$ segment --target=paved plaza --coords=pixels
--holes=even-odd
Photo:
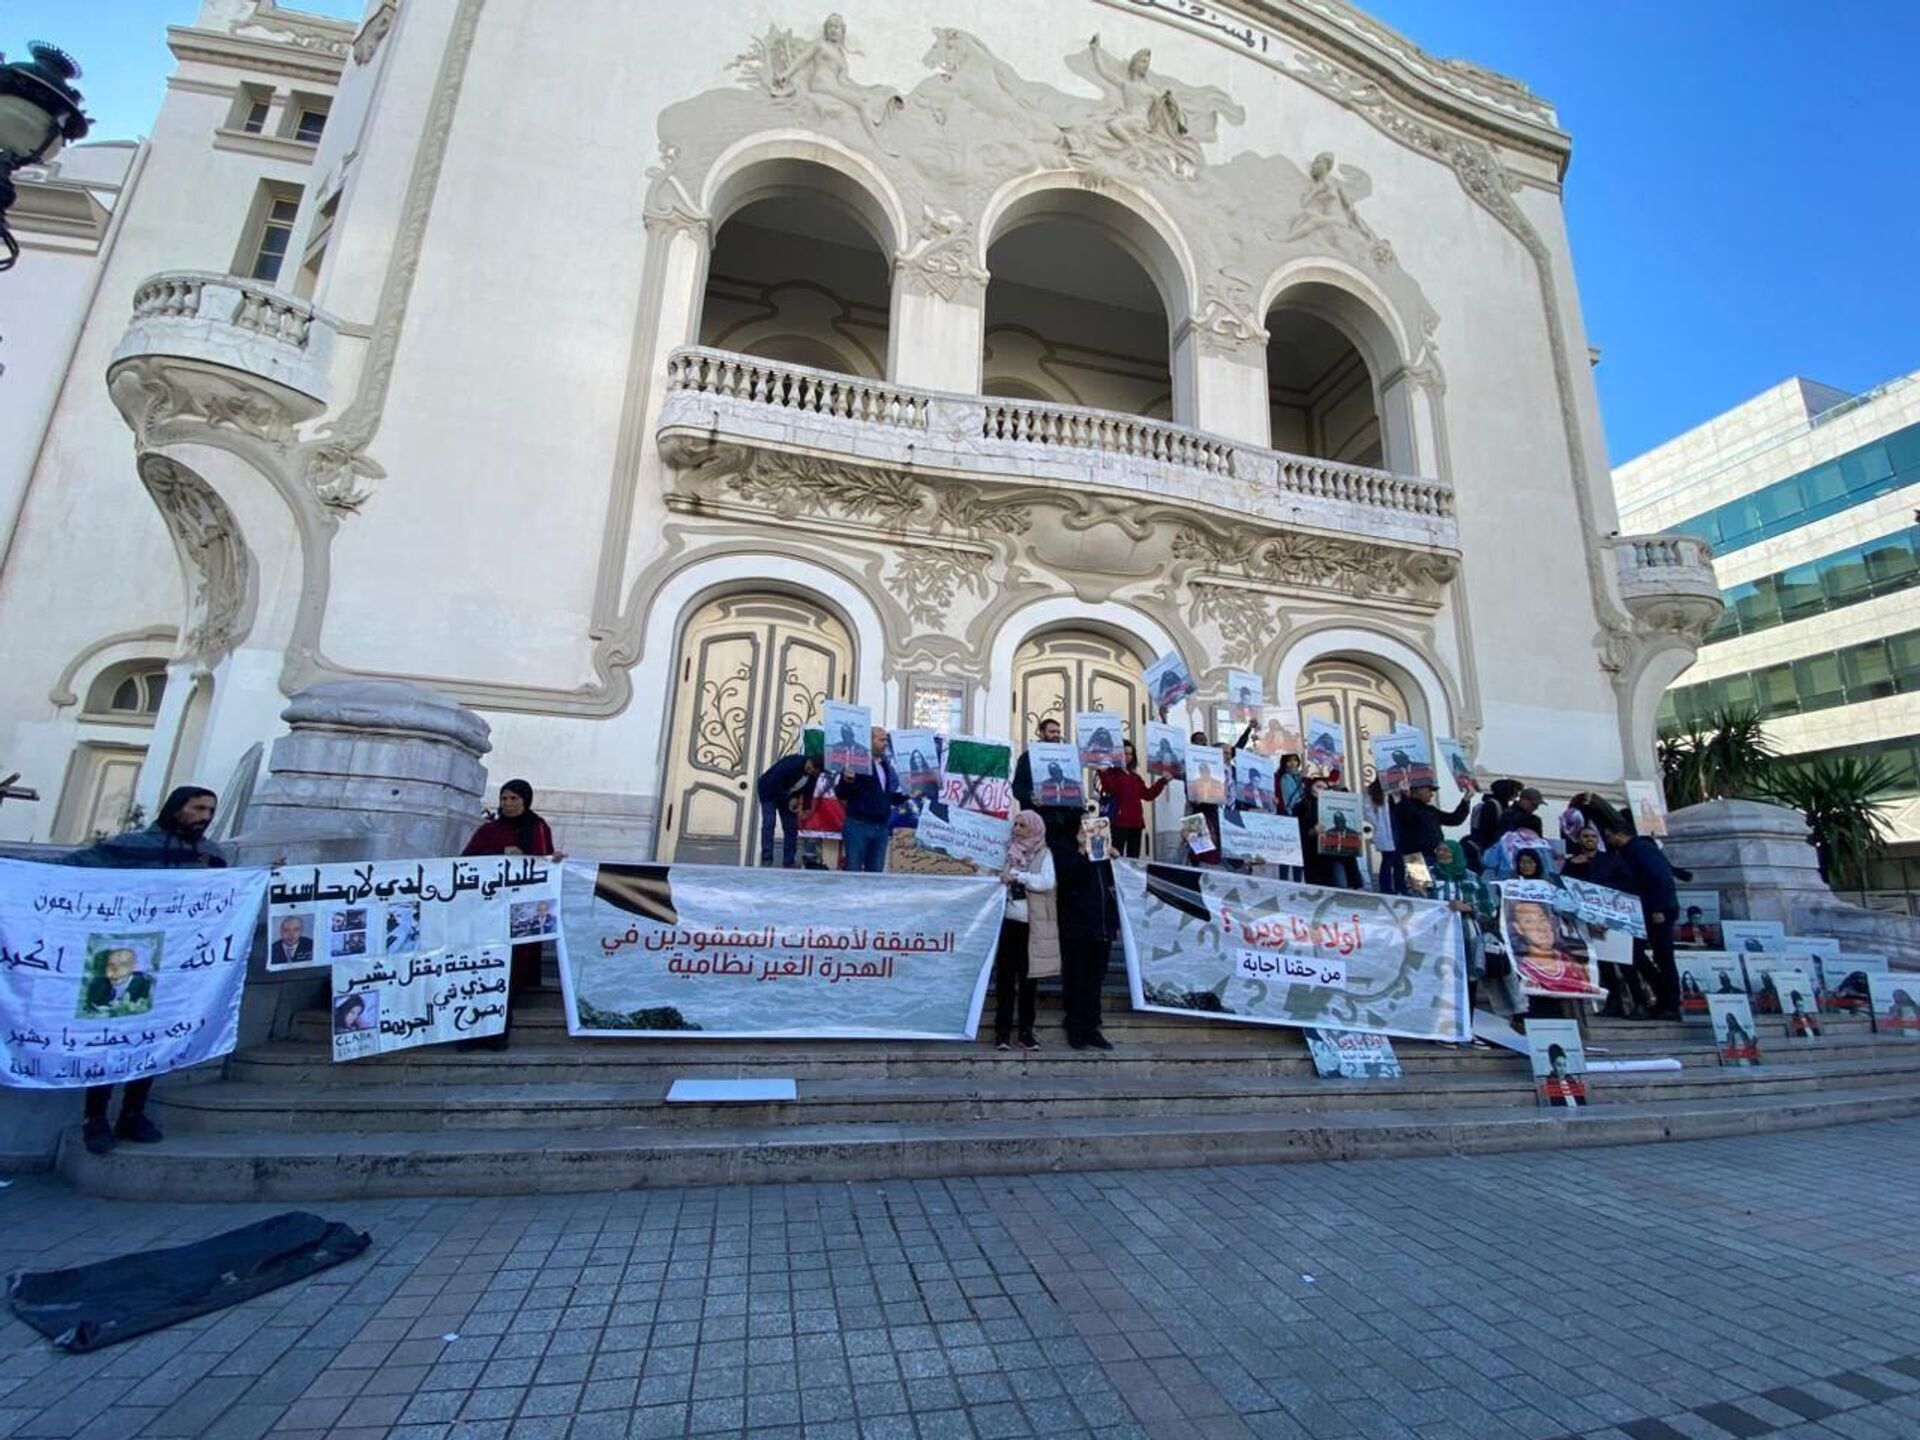
[[[0,1435],[23,1437],[390,1440],[576,1440],[723,1434],[794,1440],[996,1440],[1000,1437],[1359,1437],[1363,1440],[1725,1440],[1729,1436],[1920,1436],[1920,1123],[1885,1123],[1743,1140],[1468,1158],[482,1199],[409,1199],[314,1206],[374,1234],[362,1258],[243,1305],[86,1356],[66,1356],[8,1317],[0,1362]],[[191,1240],[286,1208],[101,1202],[35,1177],[0,1192],[6,1268],[47,1268]]]

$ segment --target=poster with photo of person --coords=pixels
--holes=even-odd
[[[1719,1061],[1722,1066],[1751,1067],[1761,1063],[1756,1024],[1748,996],[1715,993],[1707,997],[1707,1011]]]
[[[1414,785],[1436,785],[1437,781],[1431,748],[1423,731],[1411,726],[1402,726],[1371,739],[1370,745],[1377,779],[1388,794],[1406,795]]]
[[[1362,850],[1364,834],[1364,816],[1362,798],[1347,790],[1325,789],[1317,797],[1319,828],[1317,839],[1318,854],[1330,856],[1358,856]]]
[[[1786,954],[1786,934],[1783,922],[1768,920],[1746,920],[1722,919],[1721,924],[1723,946],[1726,950],[1742,954],[1769,953]]]
[[[941,781],[941,752],[944,740],[936,731],[925,728],[908,728],[891,731],[889,744],[896,775],[905,793],[914,799],[924,801],[938,798]]]
[[[1228,693],[1231,718],[1236,727],[1259,722],[1265,702],[1265,690],[1263,678],[1255,672],[1238,669],[1228,669]]]
[[[1247,750],[1237,751],[1231,764],[1232,783],[1231,802],[1240,809],[1272,813],[1277,812],[1277,763],[1272,759]]]
[[[1675,930],[1675,945],[1717,950],[1724,948],[1721,926],[1721,908],[1720,893],[1716,890],[1679,889],[1677,893],[1678,909]]]
[[[1195,693],[1197,689],[1191,670],[1177,652],[1171,652],[1158,659],[1143,672],[1143,683],[1155,710],[1164,711]]]
[[[830,772],[865,775],[874,773],[874,757],[872,751],[872,712],[870,707],[830,701],[823,706],[823,723],[826,740],[825,768]]]
[[[1627,802],[1633,816],[1636,829],[1639,834],[1652,837],[1664,837],[1667,833],[1667,812],[1663,788],[1658,782],[1644,781],[1625,781],[1624,786]]]
[[[1889,973],[1890,967],[1887,956],[1874,954],[1837,954],[1815,958],[1816,979],[1821,991],[1821,1008],[1831,1013],[1848,1014],[1868,1014],[1871,1008],[1871,997],[1868,976],[1873,973]]]
[[[1037,806],[1077,806],[1085,802],[1085,791],[1080,756],[1076,746],[1063,742],[1035,741],[1026,749],[1033,785],[1033,803]]]
[[[1227,796],[1227,766],[1221,747],[1209,743],[1187,741],[1185,770],[1186,797],[1190,803],[1216,805],[1225,804]]]
[[[1322,774],[1338,771],[1344,773],[1346,766],[1345,736],[1343,727],[1334,721],[1320,717],[1308,717],[1304,723],[1305,765],[1311,771]]]
[[[1074,714],[1074,736],[1081,765],[1104,769],[1123,765],[1125,732],[1122,718],[1118,713],[1106,711],[1081,711]]]
[[[1179,781],[1184,779],[1188,733],[1179,726],[1151,720],[1145,727],[1146,746],[1142,756],[1148,776],[1152,778]]]
[[[1324,1030],[1316,1027],[1306,1027],[1303,1031],[1318,1078],[1363,1079],[1403,1079],[1403,1071],[1389,1036],[1359,1031]]]
[[[1499,884],[1502,934],[1512,964],[1526,994],[1560,998],[1595,999],[1606,996],[1591,958],[1584,927],[1577,916],[1562,909],[1564,892],[1548,881],[1508,880]]]
[[[1252,748],[1261,754],[1276,759],[1287,754],[1304,755],[1304,744],[1297,705],[1262,705]]]
[[[1550,1108],[1581,1108],[1591,1103],[1586,1080],[1586,1060],[1578,1021],[1534,1018],[1527,1020],[1528,1053],[1538,1104]]]
[[[1465,745],[1453,737],[1435,736],[1434,745],[1440,761],[1461,794],[1470,795],[1478,793],[1481,787]]]
[[[1920,976],[1913,972],[1868,971],[1867,978],[1874,1032],[1920,1041]]]
[[[1717,995],[1745,997],[1747,993],[1744,969],[1740,956],[1725,951],[1693,951],[1676,954],[1683,1019],[1703,1020],[1708,1017],[1710,996]]]

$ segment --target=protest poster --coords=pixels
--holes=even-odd
[[[939,799],[950,806],[998,817],[1006,817],[1011,804],[1011,745],[1004,740],[983,737],[955,736],[949,739],[943,761],[942,782]]]
[[[1716,890],[1692,890],[1682,889],[1677,891],[1678,913],[1675,934],[1675,944],[1719,950],[1724,943],[1721,931],[1720,893]]]
[[[1868,971],[1866,977],[1869,993],[1873,1030],[1878,1033],[1920,1040],[1920,976],[1910,972]]]
[[[1416,784],[1432,785],[1436,783],[1432,754],[1424,733],[1416,728],[1404,726],[1372,738],[1370,743],[1377,779],[1386,793],[1404,795]]]
[[[1084,803],[1085,793],[1082,768],[1076,746],[1062,742],[1036,742],[1029,746],[1026,753],[1032,780],[1032,803],[1037,806],[1078,806]]]
[[[1146,668],[1142,678],[1153,708],[1163,713],[1175,704],[1196,692],[1197,687],[1190,670],[1177,652],[1170,652]]]
[[[1694,951],[1676,955],[1683,1018],[1690,1020],[1707,1019],[1709,1011],[1709,999],[1715,995],[1747,995],[1744,969],[1739,955],[1721,951]]]
[[[1722,1066],[1751,1067],[1761,1063],[1754,1019],[1747,995],[1715,994],[1706,997],[1707,1011],[1719,1061]]]
[[[156,1076],[229,1053],[235,1045],[241,995],[268,877],[262,869],[140,871],[84,868],[0,860],[0,1028],[7,1036],[5,1085],[52,1089],[108,1084]]]
[[[1789,1040],[1819,1038],[1823,1033],[1818,1004],[1816,987],[1810,974],[1803,968],[1781,967],[1770,974],[1780,1000]]]
[[[1785,938],[1781,946],[1782,953],[1812,959],[1838,955],[1841,950],[1841,941],[1836,937],[1820,936],[1792,935]]]
[[[290,936],[300,934],[314,938],[308,964],[321,965],[377,959],[396,960],[419,954],[551,938],[557,933],[559,869],[539,856],[480,856],[423,860],[350,862],[313,866],[275,867],[268,874],[269,969],[301,968],[301,964],[274,963]]]
[[[1551,997],[1604,998],[1605,992],[1592,966],[1585,935],[1576,919],[1559,909],[1561,891],[1551,882],[1514,879],[1500,883],[1502,933],[1510,957],[1526,994]]]
[[[997,877],[744,870],[729,866],[568,862],[564,865],[562,979],[570,1034],[608,1037],[973,1039],[999,933],[1006,890]]]
[[[914,799],[929,800],[938,797],[941,781],[941,753],[942,739],[936,731],[923,728],[906,728],[892,731],[889,743],[896,775],[905,793]]]
[[[1121,716],[1114,712],[1086,711],[1074,714],[1074,733],[1080,764],[1104,769],[1124,765],[1124,728]]]
[[[1632,811],[1637,832],[1644,836],[1661,837],[1667,835],[1667,814],[1663,788],[1659,783],[1648,781],[1624,781],[1624,787],[1628,805]]]
[[[1783,922],[1775,921],[1722,919],[1721,926],[1724,948],[1740,954],[1766,953],[1785,953],[1786,936]]]
[[[1260,721],[1265,701],[1264,679],[1255,672],[1238,669],[1228,669],[1228,692],[1231,718],[1238,727]]]
[[[1454,913],[1438,903],[1316,887],[1213,868],[1118,863],[1114,870],[1134,1009],[1256,1024],[1367,1031],[1419,1039],[1461,1041],[1469,1036],[1467,980]]]
[[[332,1060],[342,1062],[422,1045],[502,1034],[509,1001],[510,945],[499,943],[416,952],[397,957],[335,961],[332,967],[330,1008]]]
[[[1109,861],[1112,857],[1112,822],[1104,816],[1091,815],[1083,818],[1078,831],[1078,842],[1081,852],[1090,861],[1097,864]]]
[[[1146,766],[1148,774],[1155,779],[1184,780],[1186,747],[1188,743],[1187,733],[1181,727],[1152,720],[1146,724]]]
[[[1817,992],[1812,980],[1812,961],[1803,958],[1777,955],[1751,954],[1744,957],[1748,993],[1753,999],[1756,1012],[1765,1015],[1786,1017],[1792,1013],[1792,996],[1798,990],[1805,1009],[1817,1009]]]
[[[1538,1104],[1546,1107],[1569,1108],[1584,1107],[1590,1103],[1585,1077],[1587,1066],[1578,1022],[1573,1020],[1551,1020],[1528,1017],[1526,1033]]]
[[[1368,1032],[1323,1030],[1317,1027],[1306,1027],[1304,1033],[1317,1076],[1321,1078],[1380,1079],[1398,1079],[1404,1076],[1389,1037]]]
[[[1227,858],[1277,865],[1299,867],[1305,864],[1298,820],[1294,817],[1260,812],[1243,808],[1230,808],[1222,811],[1220,817],[1220,841],[1222,852]]]
[[[1004,871],[1013,823],[1009,819],[981,814],[935,800],[929,802],[922,811],[914,833],[917,845],[970,863],[987,873],[997,875]]]
[[[1227,775],[1226,764],[1221,748],[1211,744],[1188,740],[1186,748],[1185,777],[1186,796],[1190,803],[1217,805],[1225,803]]]
[[[1869,973],[1888,973],[1890,964],[1884,955],[1865,954],[1843,954],[1816,957],[1817,981],[1820,987],[1822,1008],[1835,1013],[1866,1013],[1870,1010]]]
[[[1178,832],[1188,853],[1196,857],[1204,857],[1218,852],[1205,816],[1200,814],[1189,814],[1181,818],[1178,827]]]
[[[823,722],[826,738],[825,768],[834,773],[873,774],[872,731],[872,713],[870,707],[830,701],[823,706]]]
[[[1293,705],[1263,705],[1260,712],[1259,726],[1251,746],[1259,753],[1275,759],[1287,754],[1301,755],[1304,749],[1300,728],[1298,707]]]
[[[1576,901],[1578,918],[1588,924],[1611,930],[1623,931],[1635,938],[1646,939],[1644,909],[1637,895],[1570,877],[1563,877],[1564,888]]]
[[[1239,808],[1269,812],[1277,811],[1277,765],[1274,760],[1243,749],[1236,753],[1231,764],[1232,787],[1231,802]]]
[[[1444,764],[1456,787],[1464,795],[1476,794],[1481,788],[1468,753],[1460,741],[1452,737],[1436,736],[1434,744],[1440,760]]]
[[[1358,856],[1362,851],[1364,822],[1362,801],[1360,795],[1344,790],[1325,789],[1317,798],[1319,825],[1317,848],[1319,854],[1330,856]]]
[[[1305,763],[1308,768],[1323,773],[1345,770],[1345,740],[1343,727],[1334,721],[1318,717],[1310,717],[1304,723]]]

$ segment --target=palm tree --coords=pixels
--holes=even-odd
[[[1895,781],[1893,766],[1885,757],[1830,753],[1806,760],[1781,760],[1772,764],[1768,787],[1771,797],[1802,812],[1810,828],[1822,878],[1839,890],[1865,890],[1867,864],[1881,854],[1889,838],[1880,810]]]
[[[1728,705],[1692,724],[1687,731],[1659,742],[1658,757],[1669,808],[1678,808],[1712,799],[1765,798],[1771,795],[1768,779],[1776,757],[1756,709]]]

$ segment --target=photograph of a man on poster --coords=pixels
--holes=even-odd
[[[127,1017],[145,1014],[152,1009],[158,954],[164,936],[157,932],[144,932],[138,935],[90,936],[89,951],[76,1012],[77,1018]]]
[[[1502,887],[1503,932],[1511,960],[1526,992],[1550,996],[1601,998],[1607,992],[1592,979],[1589,967],[1589,949],[1584,931],[1576,918],[1556,910],[1547,896],[1522,888],[1527,882],[1510,882]],[[1551,888],[1541,884],[1538,889],[1544,892]]]

